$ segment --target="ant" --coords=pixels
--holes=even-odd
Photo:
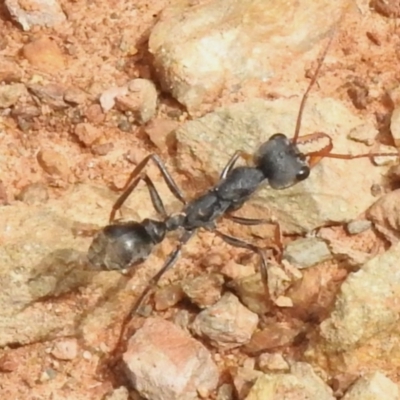
[[[350,155],[332,153],[333,146],[331,137],[324,133],[315,133],[299,137],[303,112],[309,92],[315,83],[323,62],[333,38],[332,34],[321,56],[314,74],[300,104],[294,135],[291,140],[282,133],[274,134],[252,155],[239,150],[235,152],[224,168],[217,183],[207,191],[191,201],[187,201],[162,161],[156,154],[149,155],[140,162],[131,174],[123,192],[113,206],[108,225],[97,233],[93,240],[88,253],[89,261],[96,267],[104,270],[121,270],[128,269],[146,260],[155,246],[163,241],[168,232],[178,230],[182,232],[177,247],[168,257],[161,269],[153,277],[127,317],[137,310],[147,295],[163,276],[176,262],[184,245],[189,241],[200,228],[212,231],[230,245],[247,249],[254,252],[260,257],[261,263],[260,269],[264,285],[267,280],[267,259],[261,248],[238,238],[222,233],[217,229],[216,224],[221,218],[228,218],[234,222],[245,225],[254,225],[272,222],[267,220],[242,218],[233,215],[256,191],[262,184],[268,183],[272,189],[282,190],[308,178],[312,167],[325,157],[343,159],[350,159],[377,156],[392,156],[398,154],[386,153]],[[115,220],[116,214],[142,179],[146,184],[155,210],[162,216],[162,220],[145,219],[141,222],[132,221],[124,222]],[[183,204],[183,209],[179,214],[168,215],[153,182],[143,170],[151,160],[156,164],[173,195]],[[308,144],[318,140],[324,143],[323,148],[312,152],[303,153],[297,148],[298,143]],[[250,166],[235,166],[240,157],[253,164]],[[121,338],[127,321],[125,320],[122,327]],[[269,247],[276,250],[277,245]]]

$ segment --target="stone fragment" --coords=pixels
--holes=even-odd
[[[24,84],[16,83],[17,84],[12,84],[0,86],[0,108],[6,108],[10,107],[14,105],[18,102],[19,98],[23,96],[28,94],[28,93]]]
[[[157,290],[154,295],[154,304],[156,310],[165,310],[173,306],[179,302],[184,296],[181,286],[178,284],[172,284]]]
[[[261,274],[257,273],[250,276],[233,281],[233,286],[239,297],[242,302],[252,311],[259,315],[263,315],[272,309],[273,304],[262,281]]]
[[[66,17],[60,5],[57,0],[30,0],[28,4],[21,0],[5,0],[5,4],[11,16],[22,26],[23,30],[27,31],[36,26],[41,27],[52,27],[66,21]]]
[[[257,379],[263,375],[261,371],[258,371],[251,368],[246,368],[242,367],[238,368],[233,378],[233,382],[239,399],[243,399],[249,392],[254,383]]]
[[[54,346],[51,351],[51,354],[56,358],[60,360],[72,360],[77,357],[78,353],[78,343],[76,339],[64,339],[64,340],[57,342]]]
[[[398,324],[400,305],[399,301],[400,295],[400,275],[398,271],[398,261],[400,257],[400,245],[398,244],[386,252],[374,258],[365,264],[359,271],[350,274],[341,287],[331,316],[322,323],[320,327],[322,337],[328,347],[340,352],[362,345],[377,335],[386,331],[390,332],[395,324]]]
[[[282,69],[282,65],[287,65],[294,61],[299,64],[299,55],[309,49],[332,29],[342,16],[343,9],[351,4],[348,0],[343,0],[333,3],[327,0],[317,2],[310,0],[301,3],[270,0],[266,8],[264,2],[257,0],[244,1],[236,0],[218,0],[194,5],[189,1],[178,2],[164,9],[157,24],[152,30],[149,41],[149,49],[154,57],[154,65],[164,90],[170,91],[174,97],[191,111],[197,109],[201,103],[214,100],[225,88],[231,88],[251,79],[263,81],[268,80]],[[330,15],[328,23],[325,16]],[[310,25],[309,20],[313,20],[314,24]]]
[[[74,132],[77,137],[81,143],[88,147],[90,146],[99,139],[102,135],[102,130],[99,128],[90,123],[80,123],[75,126]]]
[[[122,357],[128,377],[135,389],[145,397],[155,400],[183,400],[198,399],[198,392],[209,393],[216,389],[219,377],[217,368],[212,359],[210,352],[201,344],[170,322],[157,318],[148,318],[144,324],[129,341],[127,350]]]
[[[145,124],[152,119],[156,112],[158,97],[157,91],[154,83],[149,80],[143,79],[134,79],[127,84],[128,92],[123,95],[118,95],[115,99],[116,105],[119,110],[124,112],[128,111],[132,113],[136,121],[141,124]]]
[[[271,400],[294,399],[303,399],[334,400],[335,398],[329,386],[324,383],[321,378],[317,376],[310,365],[301,362],[292,364],[290,373],[286,374],[279,373],[273,374],[266,374],[257,379],[255,384],[250,391],[245,400]]]
[[[108,394],[105,399],[106,400],[129,400],[129,392],[127,388],[123,386],[121,386],[118,388],[113,390],[112,393]]]
[[[180,123],[176,121],[165,119],[159,118],[155,118],[148,123],[144,128],[146,133],[149,137],[152,142],[160,151],[164,151],[172,146],[175,140],[173,133],[175,129],[179,127]]]
[[[361,377],[356,381],[346,393],[342,400],[399,400],[400,396],[398,386],[383,374],[379,372],[368,374]]]
[[[304,238],[298,239],[289,243],[285,248],[283,253],[283,257],[292,264],[301,269],[311,267],[317,264],[332,258],[332,256],[327,245],[323,240],[316,238],[311,237],[309,238]]]
[[[48,148],[39,150],[37,155],[37,159],[39,164],[43,169],[46,172],[50,175],[57,176],[64,178],[68,176],[69,172],[69,168],[67,159],[60,153],[54,150]]]
[[[106,113],[112,109],[115,105],[115,98],[119,96],[123,96],[127,95],[129,90],[127,86],[123,86],[121,87],[113,87],[108,89],[101,94],[99,99],[103,112]]]
[[[375,228],[388,240],[393,244],[398,243],[400,238],[400,189],[397,189],[379,198],[367,211],[366,216],[373,224]]]
[[[42,36],[41,38],[35,39],[29,43],[25,44],[22,49],[22,53],[25,58],[34,66],[49,73],[56,73],[65,68],[65,63],[64,56],[62,52],[57,43],[47,36]]]
[[[29,205],[34,205],[34,204],[38,205],[46,203],[49,197],[48,188],[44,184],[40,182],[36,182],[28,185],[24,187],[18,195],[17,199]]]
[[[359,234],[366,231],[370,229],[372,225],[371,221],[364,219],[360,220],[355,220],[348,223],[346,227],[349,234],[354,235]]]
[[[300,323],[294,324],[290,324],[286,322],[279,322],[271,321],[266,327],[254,334],[249,342],[245,346],[243,350],[250,354],[258,354],[262,352],[289,345],[294,342],[293,341],[301,332],[304,326]]]
[[[284,372],[289,371],[290,368],[288,363],[285,359],[282,354],[276,353],[262,353],[258,358],[258,365],[261,371],[266,372]]]
[[[65,90],[64,95],[64,101],[70,104],[75,105],[80,105],[85,103],[87,99],[87,94],[82,90],[78,88],[69,88]]]
[[[374,126],[369,123],[362,123],[351,130],[348,135],[349,139],[364,143],[369,146],[373,145],[377,136],[379,132],[378,131]]]
[[[43,85],[37,84],[28,84],[28,90],[32,93],[39,99],[41,103],[49,105],[52,109],[57,110],[62,110],[68,107],[68,105],[64,100],[64,96],[65,90],[62,86],[54,84]]]
[[[258,316],[249,310],[241,304],[236,296],[228,292],[222,297],[220,301],[198,314],[192,325],[192,329],[197,335],[208,338],[215,347],[226,349],[231,349],[242,345],[248,342],[256,329],[258,324]]]
[[[216,400],[232,400],[234,399],[233,395],[233,386],[230,384],[222,384],[219,388],[217,394]]]
[[[214,273],[214,274],[201,275],[193,279],[186,279],[181,283],[182,289],[187,297],[195,304],[201,308],[205,308],[214,304],[218,301],[221,297],[222,286],[224,282],[222,275]]]

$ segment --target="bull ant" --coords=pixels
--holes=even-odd
[[[177,247],[169,256],[159,271],[152,279],[131,311],[135,313],[144,299],[165,273],[174,266],[184,246],[200,228],[212,231],[230,245],[247,249],[257,253],[261,261],[261,272],[264,282],[267,280],[267,261],[262,249],[235,237],[224,234],[217,229],[216,224],[222,218],[228,218],[234,222],[246,225],[253,225],[269,222],[265,220],[236,217],[232,213],[240,208],[256,191],[262,184],[267,183],[274,189],[282,190],[308,178],[311,168],[324,157],[348,159],[377,156],[392,156],[397,154],[386,153],[349,155],[332,153],[332,139],[325,133],[316,133],[299,137],[302,115],[308,95],[315,82],[333,37],[332,35],[320,59],[313,77],[301,101],[293,138],[289,139],[282,133],[275,134],[258,148],[253,156],[242,151],[236,151],[224,168],[217,183],[210,189],[193,200],[188,202],[161,160],[157,155],[151,154],[141,161],[131,174],[124,191],[113,206],[110,216],[110,224],[98,232],[90,247],[88,255],[89,261],[98,268],[109,270],[119,270],[128,269],[144,261],[156,245],[163,241],[168,232],[178,230],[182,232]],[[145,219],[141,222],[130,221],[126,222],[115,220],[115,215],[142,179],[147,185],[154,208],[162,216],[162,220]],[[173,195],[184,204],[182,211],[174,215],[167,215],[163,202],[152,181],[143,170],[151,159],[157,165]],[[317,151],[303,153],[297,148],[298,143],[310,143],[318,140],[326,144]],[[245,161],[252,162],[252,166],[234,166],[241,156]]]

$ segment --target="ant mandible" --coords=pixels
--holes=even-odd
[[[123,270],[128,269],[146,260],[156,245],[162,242],[168,232],[178,230],[182,231],[177,247],[168,257],[159,271],[151,280],[139,298],[130,314],[138,309],[143,300],[164,274],[176,263],[182,248],[200,228],[212,231],[230,245],[247,249],[257,253],[262,263],[260,269],[264,284],[267,280],[267,260],[262,250],[257,246],[221,232],[216,227],[216,223],[222,218],[228,218],[234,222],[246,225],[255,225],[271,221],[259,219],[249,219],[235,216],[231,213],[237,210],[254,194],[261,184],[267,182],[273,189],[282,190],[308,178],[311,168],[324,157],[342,159],[351,159],[376,156],[392,156],[398,154],[388,153],[366,154],[353,155],[332,153],[333,144],[330,136],[324,133],[314,133],[300,137],[301,119],[308,95],[316,81],[323,62],[333,38],[333,33],[321,56],[314,74],[300,104],[294,135],[291,140],[281,133],[275,134],[259,147],[255,154],[251,155],[239,150],[231,158],[224,168],[217,183],[210,189],[188,203],[184,196],[160,158],[154,154],[149,155],[140,162],[131,174],[123,192],[113,206],[108,225],[99,231],[93,240],[88,253],[89,260],[95,267],[105,270]],[[114,216],[142,179],[146,184],[155,210],[162,216],[162,220],[145,219],[141,222],[132,221],[124,222],[116,220]],[[153,161],[159,169],[173,195],[184,204],[181,213],[171,215],[167,214],[162,200],[153,183],[144,170],[149,161]],[[307,144],[317,140],[324,143],[323,148],[303,154],[297,147],[298,143]],[[248,166],[234,166],[240,157],[254,165]]]

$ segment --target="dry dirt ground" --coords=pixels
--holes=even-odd
[[[0,125],[7,133],[0,144],[1,154],[0,199],[4,205],[17,200],[23,190],[32,183],[38,182],[47,188],[51,197],[61,196],[68,187],[78,182],[93,182],[120,190],[133,167],[148,152],[159,151],[151,142],[143,129],[118,112],[103,114],[95,98],[98,93],[116,84],[122,84],[135,77],[152,77],[146,56],[146,39],[159,13],[171,0],[136,0],[134,26],[124,1],[87,0],[64,1],[60,3],[72,22],[69,30],[34,29],[25,33],[11,21],[2,3],[0,5],[0,25],[2,34],[0,40],[0,82],[40,82],[43,76],[43,65],[49,60],[32,57],[29,63],[21,48],[36,38],[46,34],[69,57],[68,69],[57,52],[48,56],[51,60],[46,80],[63,87],[83,89],[86,94],[83,102],[74,107],[58,108],[44,104],[34,105],[39,112],[23,109],[10,114],[0,114]],[[369,22],[356,26],[350,18],[343,23],[330,51],[331,56],[343,54],[338,63],[322,70],[317,90],[343,101],[363,116],[375,115],[381,129],[387,128],[400,77],[398,68],[400,52],[399,28],[396,18],[379,18],[372,26]],[[97,357],[81,351],[72,361],[64,362],[50,354],[55,343],[48,342],[0,350],[0,393],[2,398],[17,399],[100,399],[120,382],[111,371],[99,369]],[[247,96],[263,95],[272,97],[277,93],[298,89],[303,91],[307,80],[307,70],[293,66],[281,80],[248,87]],[[166,94],[161,94],[157,116],[179,122],[188,118],[186,112]],[[87,120],[99,129],[93,144],[85,145],[75,130],[75,124]],[[112,348],[118,332],[118,320],[116,330],[105,333],[99,340]],[[226,360],[226,367],[242,363],[245,356],[236,350]],[[369,248],[376,237],[367,234],[358,247]],[[73,295],[58,303],[59,308],[69,307],[75,300]],[[238,100],[227,96],[218,100],[216,106]],[[177,178],[188,191],[193,190],[175,170]],[[392,96],[382,96],[382,88],[393,91]],[[37,152],[40,148],[44,161],[38,162]],[[171,155],[160,154],[169,161],[173,170]],[[201,245],[207,248],[207,237]]]

